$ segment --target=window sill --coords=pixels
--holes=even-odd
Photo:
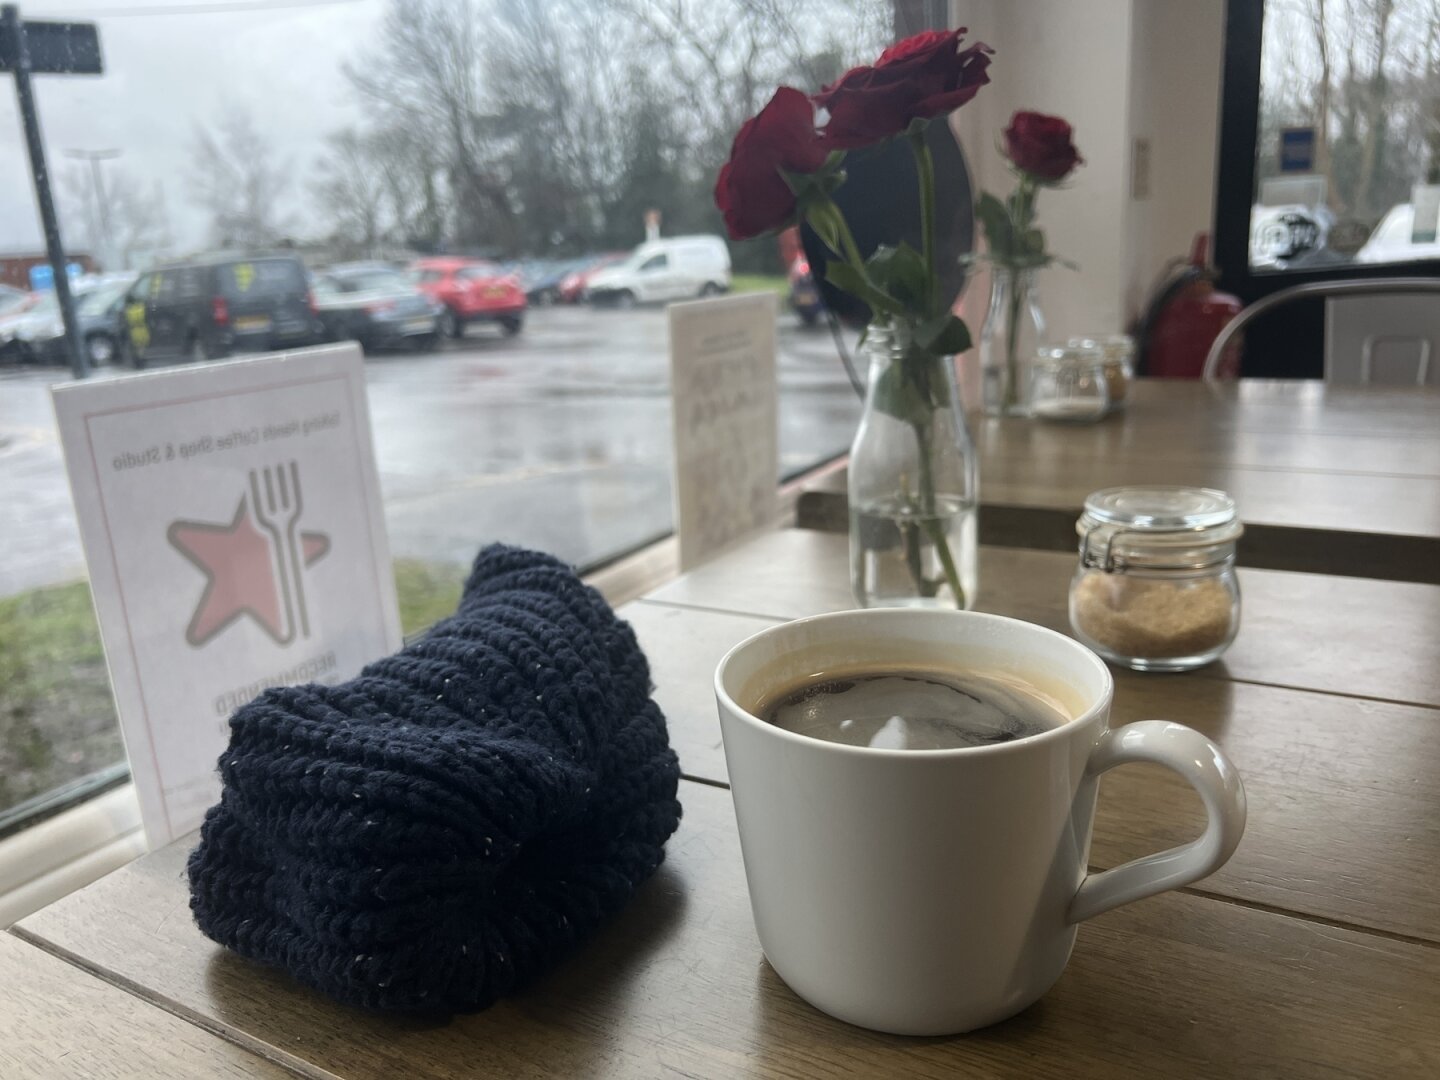
[[[0,929],[142,855],[146,849],[134,787],[128,783],[0,841]]]

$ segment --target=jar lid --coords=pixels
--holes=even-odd
[[[1073,340],[1064,345],[1042,345],[1036,349],[1036,361],[1047,366],[1099,367],[1104,361],[1104,353],[1100,346],[1092,341],[1077,341]]]
[[[1106,335],[1073,337],[1067,340],[1067,345],[1099,349],[1107,362],[1118,361],[1130,361],[1135,351],[1135,341],[1130,335],[1119,333]]]
[[[1081,538],[1081,558],[1086,564],[1111,570],[1129,563],[1157,566],[1205,566],[1229,555],[1227,548],[1243,534],[1243,525],[1237,518],[1235,501],[1224,491],[1206,488],[1156,485],[1103,489],[1088,496],[1076,529]]]

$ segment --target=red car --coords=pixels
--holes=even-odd
[[[516,277],[506,274],[493,264],[480,260],[458,257],[431,257],[418,260],[411,265],[419,289],[446,306],[441,318],[441,332],[447,336],[460,338],[470,322],[488,321],[497,323],[508,337],[522,330],[527,303],[525,291]]]
[[[626,257],[627,252],[605,253],[568,274],[561,280],[558,290],[558,298],[561,302],[572,304],[582,302],[585,298],[585,291],[591,277],[600,270],[617,262]]]

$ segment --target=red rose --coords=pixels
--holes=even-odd
[[[816,103],[829,111],[831,117],[821,133],[830,147],[846,149],[869,145],[902,133],[914,119],[928,119],[948,113],[972,99],[989,78],[987,70],[993,50],[980,42],[961,50],[964,28],[951,31],[925,31],[887,48],[873,67],[856,67],[816,95]]]
[[[733,142],[730,159],[719,171],[714,196],[732,239],[745,239],[790,223],[796,208],[796,197],[780,172],[781,168],[793,173],[812,173],[823,167],[829,152],[816,133],[813,102],[803,93],[795,88],[780,87],[762,111],[743,125]]]
[[[1063,119],[1034,112],[1021,111],[1014,114],[1010,126],[1004,130],[1005,154],[1018,169],[1043,182],[1054,183],[1064,179],[1083,160],[1072,142],[1072,126]]]

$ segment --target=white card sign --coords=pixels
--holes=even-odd
[[[669,307],[676,522],[682,570],[690,568],[756,530],[772,525],[777,511],[778,461],[776,360],[776,296],[767,292],[677,304]]]
[[[53,398],[115,698],[148,840],[155,847],[195,828],[220,791],[215,763],[228,741],[228,715],[270,685],[341,681],[402,643],[375,465],[361,353],[353,344],[57,386]]]

